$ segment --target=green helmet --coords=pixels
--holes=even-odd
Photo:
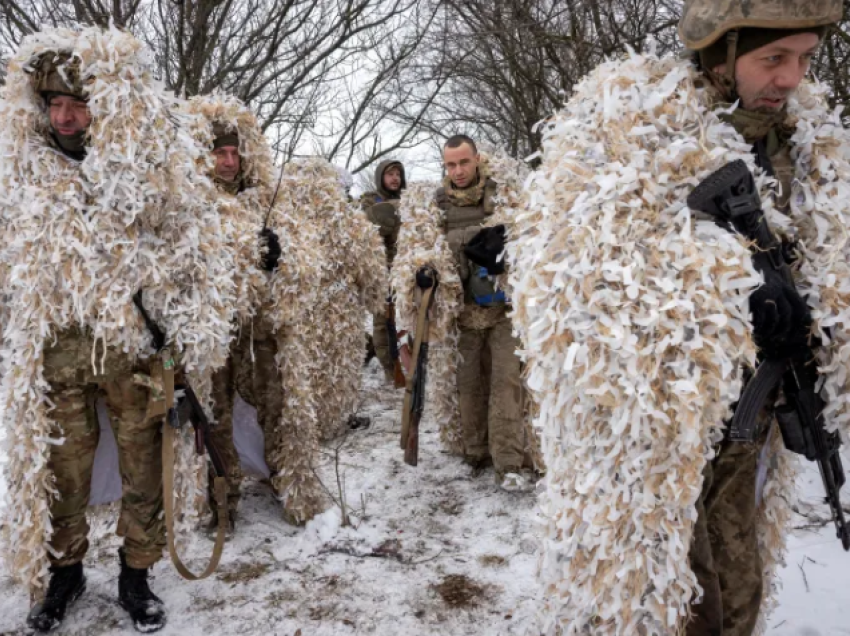
[[[685,0],[682,17],[679,23],[679,35],[686,48],[695,51],[702,50],[716,41],[729,31],[746,28],[789,29],[805,29],[825,26],[836,23],[843,17],[843,0]]]

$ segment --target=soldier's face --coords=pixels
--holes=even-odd
[[[238,148],[234,146],[224,146],[214,150],[213,154],[215,158],[215,171],[217,176],[226,181],[231,181],[235,180],[241,168],[241,159],[239,153]]]
[[[86,102],[71,96],[61,95],[51,97],[48,107],[49,118],[52,127],[59,135],[71,136],[86,130],[91,122],[92,118]]]
[[[736,63],[735,73],[737,90],[744,108],[753,111],[772,112],[784,107],[788,98],[797,88],[808,71],[813,57],[819,45],[819,37],[813,33],[800,33],[776,41],[741,56]],[[725,65],[721,65],[720,72],[725,72]]]
[[[464,143],[456,148],[445,147],[443,151],[443,159],[444,167],[452,183],[459,188],[465,188],[471,185],[476,177],[479,161],[479,156],[468,143]]]
[[[383,173],[383,184],[385,189],[390,192],[397,192],[401,187],[402,178],[400,169],[397,167],[391,167]]]

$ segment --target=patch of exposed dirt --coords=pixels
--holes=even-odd
[[[441,582],[433,586],[435,590],[445,603],[451,607],[463,609],[477,607],[481,601],[485,596],[486,588],[465,575],[452,574],[445,576]]]
[[[504,557],[497,555],[487,554],[489,555],[482,555],[478,557],[478,561],[482,566],[487,567],[502,567],[506,565],[507,561]]]

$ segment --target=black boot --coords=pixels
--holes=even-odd
[[[39,632],[48,632],[58,626],[64,618],[68,607],[85,591],[86,581],[83,572],[83,566],[81,562],[76,564],[62,567],[56,566],[50,566],[51,576],[48,588],[44,600],[33,607],[27,617],[27,626]]]
[[[136,630],[143,633],[149,633],[158,631],[164,627],[166,623],[165,609],[161,600],[149,589],[147,578],[148,569],[138,569],[129,567],[126,562],[126,558],[123,549],[119,549],[119,554],[121,569],[119,577],[119,603],[130,615]]]

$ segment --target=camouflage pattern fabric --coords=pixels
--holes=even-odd
[[[387,327],[387,319],[385,313],[375,313],[373,317],[372,341],[376,356],[380,362],[389,380],[393,377],[394,369],[394,362],[391,357],[389,341],[389,333]]]
[[[491,457],[498,474],[519,471],[524,463],[524,433],[522,425],[522,396],[520,359],[514,354],[520,343],[512,334],[511,322],[504,307],[482,308],[467,305],[459,320],[460,333],[458,346],[462,359],[458,369],[458,392],[460,416],[464,446],[467,457],[474,460]],[[470,318],[469,314],[478,314],[477,318]],[[469,328],[471,323],[477,328]]]
[[[769,436],[770,428],[776,426],[774,408],[779,394],[779,388],[772,390],[757,418],[760,435],[755,443],[722,443],[715,459],[705,466],[703,488],[697,506],[697,518],[690,555],[692,568],[704,592],[702,603],[693,605],[693,617],[687,627],[686,636],[748,636],[753,633],[760,613],[763,588],[763,571],[757,537],[757,515],[756,492],[759,455]],[[771,126],[769,130],[760,130],[759,135],[768,138],[769,153],[779,184],[778,190],[774,191],[777,207],[785,213],[793,175],[793,166],[788,139],[780,127]],[[739,108],[728,121],[744,136],[753,135],[752,127],[763,119]]]
[[[692,50],[700,50],[710,45],[730,30],[748,27],[783,29],[794,29],[814,27],[836,23],[842,18],[843,4],[841,0],[688,0],[685,5],[679,25],[679,34],[685,46]]]
[[[275,466],[271,460],[270,453],[276,444],[284,396],[282,381],[275,358],[277,354],[277,339],[271,333],[267,336],[253,339],[253,360],[248,341],[241,344],[236,361],[237,388],[244,400],[257,409],[257,421],[264,434],[265,460],[272,474],[279,472],[280,467]]]
[[[148,370],[144,363],[110,351],[106,357],[106,374],[96,374],[90,363],[92,340],[78,331],[64,332],[44,353],[45,380],[51,385],[46,397],[54,406],[49,413],[65,443],[51,447],[49,461],[58,494],[51,503],[51,518],[55,530],[51,542],[51,563],[62,566],[81,562],[88,548],[86,512],[91,486],[93,463],[100,434],[94,405],[99,395],[104,395],[117,445],[122,484],[121,510],[117,528],[118,535],[124,537],[124,547],[130,567],[148,568],[160,559],[165,545],[165,528],[162,497],[161,418],[148,416],[150,390],[136,381],[136,376],[147,374]]]
[[[716,458],[705,466],[703,491],[697,504],[697,521],[690,553],[691,565],[705,596],[701,603],[693,605],[693,617],[687,627],[686,636],[750,636],[754,631],[760,612],[763,587],[762,578],[762,565],[756,532],[757,522],[756,487],[759,455],[767,439],[770,427],[775,426],[773,410],[764,407],[758,416],[762,433],[755,443],[723,442]]]
[[[214,397],[213,412],[216,423],[212,429],[211,440],[216,447],[227,467],[227,506],[229,511],[236,512],[239,503],[242,474],[239,457],[235,447],[233,435],[233,413],[236,390],[236,379],[234,369],[234,353],[238,345],[236,341],[231,348],[231,356],[223,367],[217,370],[213,376],[213,382],[212,393]],[[211,462],[208,462],[208,496],[207,500],[210,504],[215,501],[213,486],[215,474]]]
[[[273,475],[281,469],[273,465],[270,454],[276,441],[283,404],[283,387],[276,360],[277,344],[275,335],[265,326],[263,319],[259,318],[254,323],[253,339],[247,327],[234,342],[230,358],[225,366],[218,370],[213,379],[214,413],[217,423],[212,437],[228,467],[228,510],[237,511],[240,496],[242,476],[239,457],[233,439],[233,410],[236,391],[249,404],[257,409],[257,421],[264,435],[265,460]],[[213,494],[210,490],[208,501],[214,501]],[[208,474],[213,474],[211,465]]]

